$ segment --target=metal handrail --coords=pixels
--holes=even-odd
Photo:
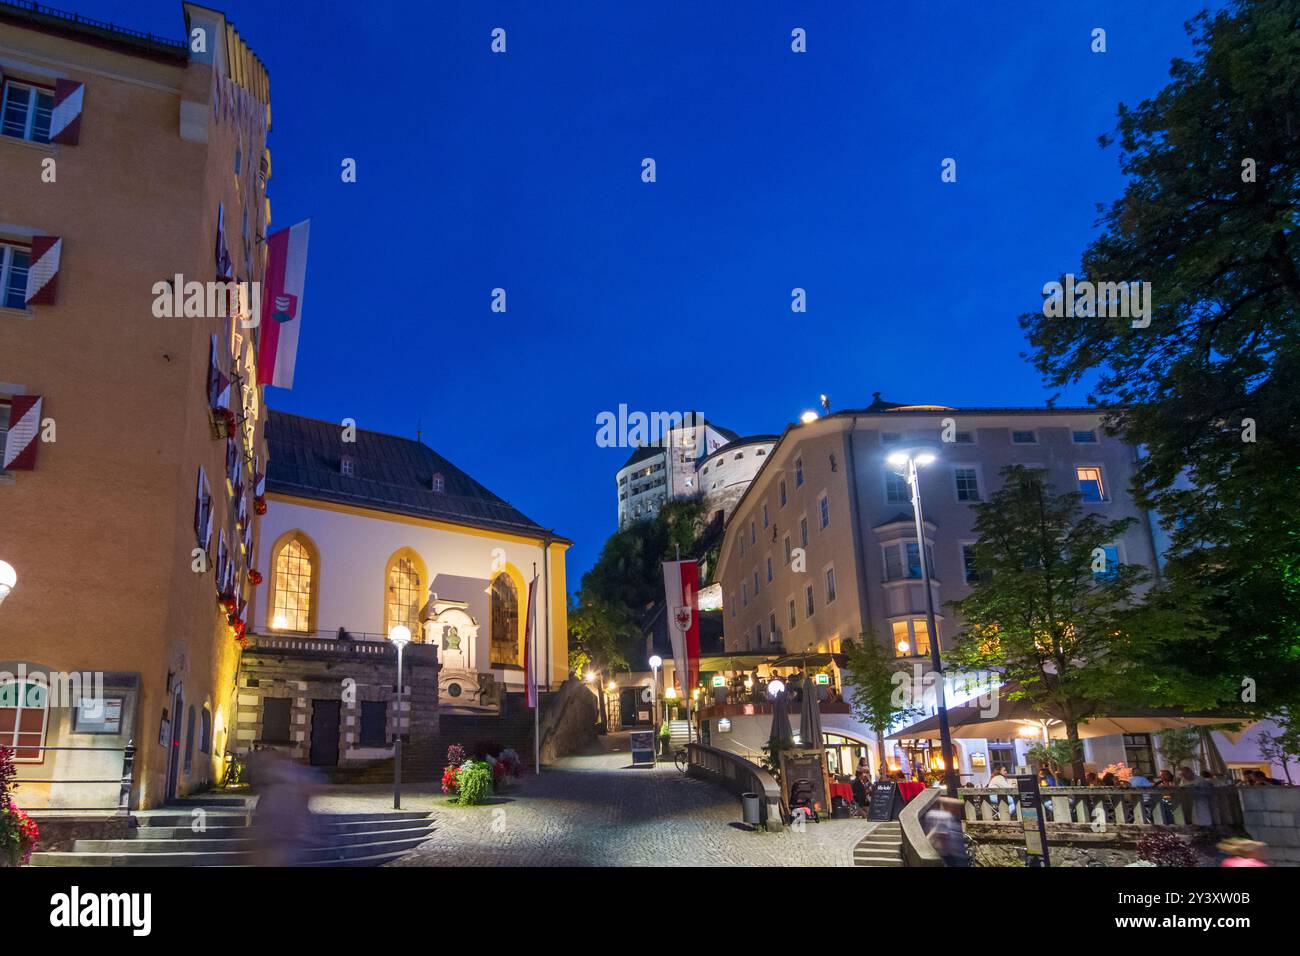
[[[129,815],[136,749],[132,738],[124,747],[108,747],[25,745],[17,749],[25,750],[55,751],[123,753],[123,769],[120,778],[98,779],[46,778],[25,779],[17,776],[12,783],[18,785],[91,784],[119,784],[119,792],[116,812],[121,815]],[[105,807],[68,807],[60,806],[41,809],[81,811],[102,810]],[[16,767],[29,766],[17,762]]]
[[[188,42],[158,36],[151,33],[121,27],[110,22],[98,20],[54,8],[29,0],[10,0],[0,4],[0,13],[8,8],[11,12],[25,14],[36,22],[40,22],[36,18],[43,17],[67,22],[127,38],[141,40],[183,52],[188,50]]]

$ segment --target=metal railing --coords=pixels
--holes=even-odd
[[[0,12],[18,16],[38,24],[48,20],[60,21],[73,26],[84,27],[113,37],[166,48],[177,53],[187,53],[189,44],[184,40],[177,40],[119,26],[110,22],[98,20],[47,6],[30,0],[8,0],[0,5]]]
[[[123,747],[28,746],[16,748],[18,752],[33,750],[41,750],[42,754],[50,752],[74,752],[119,753],[123,755],[121,776],[117,778],[104,778],[86,779],[53,777],[35,778],[14,777],[14,784],[23,786],[44,785],[119,785],[116,814],[127,815],[131,812],[131,795],[133,783],[134,763],[136,749],[132,739]],[[100,811],[110,808],[103,806],[86,807],[61,805],[42,807],[34,810],[83,811]],[[31,765],[18,762],[15,767],[20,768]]]

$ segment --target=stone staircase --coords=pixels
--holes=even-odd
[[[162,810],[137,812],[138,825],[127,839],[76,840],[71,851],[34,852],[31,866],[62,867],[165,867],[247,866],[256,864],[256,839],[250,826],[252,801],[231,797],[188,800]],[[311,847],[304,852],[304,866],[377,866],[403,856],[433,836],[433,822],[428,813],[419,811],[397,811],[377,813],[313,813],[315,832]],[[195,830],[197,808],[203,810],[201,829]]]
[[[854,850],[854,866],[883,867],[904,867],[901,824],[895,821],[877,823],[856,846]]]
[[[690,722],[686,720],[679,720],[675,719],[669,721],[670,743],[670,753],[687,744],[691,738]]]

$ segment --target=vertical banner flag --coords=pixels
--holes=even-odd
[[[688,697],[698,682],[700,649],[698,610],[698,564],[695,560],[663,562],[665,585],[666,610],[669,634],[672,644],[677,682],[683,695]]]
[[[266,270],[263,280],[258,376],[261,383],[292,389],[304,294],[310,220],[306,220],[271,235],[267,240],[268,252]]]
[[[529,708],[536,708],[538,701],[536,677],[533,655],[536,639],[535,616],[535,595],[537,578],[535,574],[529,585],[524,647],[525,664],[526,701]]]

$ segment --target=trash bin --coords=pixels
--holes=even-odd
[[[742,793],[743,817],[743,822],[749,825],[757,825],[761,822],[760,805],[760,796],[756,793],[746,792]]]

